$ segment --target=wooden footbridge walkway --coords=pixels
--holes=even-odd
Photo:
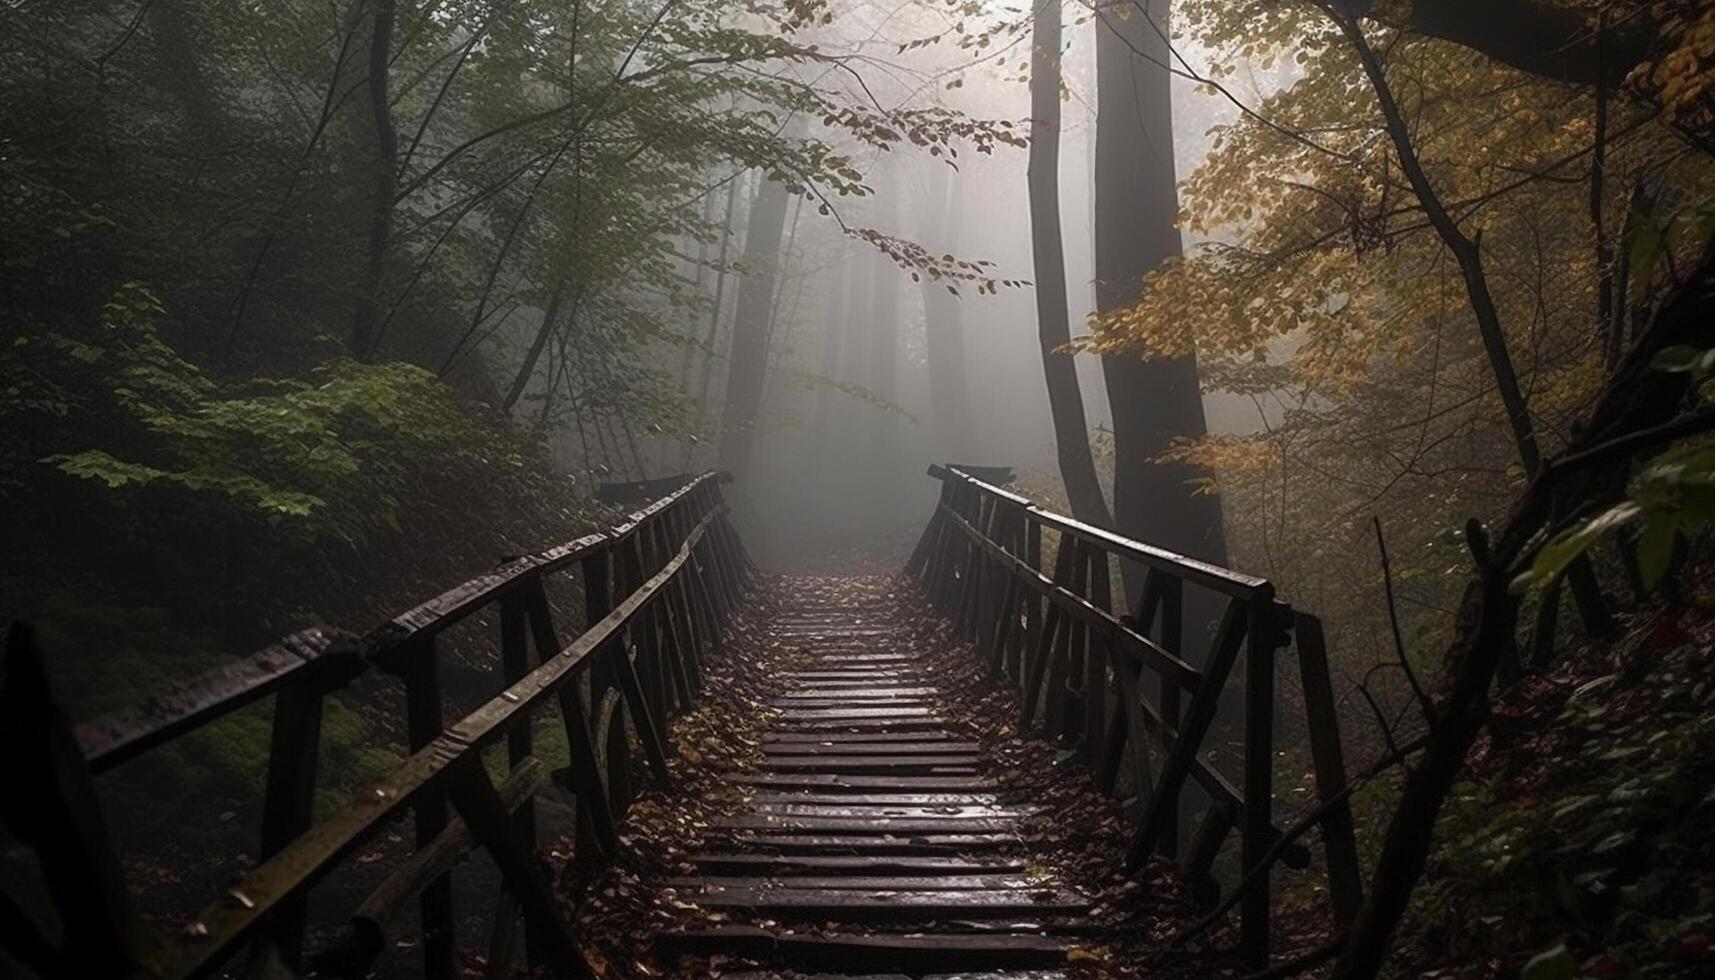
[[[28,977],[256,977],[408,975],[626,975],[629,970],[579,932],[571,880],[594,881],[626,859],[627,814],[641,781],[666,787],[676,771],[674,719],[695,709],[759,578],[725,513],[718,474],[609,488],[613,501],[657,498],[603,532],[512,560],[359,636],[322,628],[299,633],[105,718],[72,720],[56,705],[29,628],[12,627],[0,695],[0,736],[12,750],[0,763],[0,848],[34,868],[33,886],[0,877],[0,969]],[[1017,690],[1017,729],[1060,745],[1074,762],[1063,778],[1085,780],[1124,808],[1130,870],[1174,861],[1210,923],[1237,916],[1231,955],[1254,971],[1270,964],[1271,875],[1281,864],[1323,877],[1333,916],[1349,919],[1361,900],[1338,729],[1319,622],[1277,600],[1270,582],[1188,560],[1054,514],[1004,490],[1004,470],[935,466],[942,497],[906,570],[992,683]],[[995,777],[988,744],[947,714],[943,675],[910,649],[889,607],[787,592],[767,628],[800,653],[792,668],[768,679],[766,730],[753,763],[722,773],[719,782],[742,788],[742,805],[716,819],[710,845],[688,856],[687,872],[649,882],[697,916],[631,940],[657,957],[636,974],[749,969],[874,976],[1063,969],[1102,934],[1089,894],[1032,866],[1021,825],[1033,808]],[[255,864],[190,918],[166,922],[130,884],[100,799],[104,774],[251,704],[273,705]],[[401,691],[405,761],[332,811],[315,807],[325,702],[372,672]],[[1274,805],[1278,676],[1293,677],[1322,805],[1288,828]],[[459,625],[490,631],[487,690],[450,689],[444,646]],[[576,810],[570,861],[549,852],[545,803]],[[453,869],[479,854],[499,876],[494,886],[455,890]],[[1198,609],[1217,609],[1203,654],[1186,655]],[[1112,600],[1121,561],[1143,571],[1140,594]],[[538,750],[551,726],[568,759],[551,773]],[[372,865],[378,839],[406,842]]]
[[[754,767],[727,777],[749,790],[749,803],[711,828],[730,843],[690,856],[699,874],[666,882],[679,898],[754,920],[775,920],[793,931],[735,924],[677,930],[660,939],[670,952],[739,956],[823,970],[911,973],[1064,966],[1089,899],[1032,870],[1020,836],[1029,804],[1004,798],[1005,788],[985,767],[985,747],[966,726],[942,713],[948,699],[937,673],[909,651],[909,625],[889,617],[896,609],[859,589],[794,590],[787,583],[783,607],[768,620],[768,630],[800,651],[797,669],[782,674],[767,699],[774,716],[761,738],[761,757]]]

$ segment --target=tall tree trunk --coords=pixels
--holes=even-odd
[[[1145,10],[1142,4],[1103,9],[1097,31],[1098,89],[1095,252],[1097,308],[1105,312],[1132,306],[1139,297],[1143,276],[1181,253],[1172,140],[1167,1],[1149,0]],[[1225,564],[1227,557],[1220,498],[1197,492],[1191,481],[1205,475],[1195,467],[1156,460],[1176,439],[1202,437],[1207,431],[1194,354],[1178,358],[1145,360],[1131,353],[1104,357],[1103,368],[1111,411],[1115,446],[1114,515],[1118,532],[1198,559]],[[1127,569],[1128,593],[1141,587],[1139,569]]]
[[[890,257],[876,249],[869,256],[870,288],[869,311],[869,367],[866,385],[874,395],[890,402],[897,400],[898,356],[898,319],[900,272]],[[878,479],[894,464],[899,421],[890,411],[877,411],[874,416],[869,475]],[[897,171],[889,153],[883,153],[871,177],[877,187],[889,188]],[[882,230],[891,231],[896,212],[893,197],[883,197],[875,217]]]
[[[869,258],[869,363],[865,385],[875,396],[888,402],[897,402],[898,351],[899,268],[886,255],[875,251]],[[874,475],[878,475],[895,463],[899,419],[890,411],[878,408],[873,414],[870,464]]]
[[[699,241],[694,276],[696,291],[699,296],[706,295],[709,270],[707,264],[709,245],[707,241]],[[720,235],[721,247],[719,264],[724,267],[725,253],[732,216],[735,180],[728,185],[726,211]],[[681,391],[688,394],[690,389],[691,373],[696,346],[687,342],[682,358],[679,375]],[[705,199],[702,219],[706,222],[713,222],[716,195],[711,191]],[[711,325],[718,320],[718,316],[711,316]]]
[[[728,277],[727,267],[734,228],[735,206],[739,179],[736,175],[729,183],[716,272],[716,285],[707,333],[705,338],[700,382],[694,406],[693,433],[701,428],[707,412],[714,363],[717,359],[716,348],[723,309],[725,288]],[[687,440],[684,450],[684,466],[690,467],[695,443]]]
[[[1058,0],[1041,0],[1034,10],[1031,92],[1031,140],[1029,152],[1028,185],[1038,327],[1044,374],[1054,427],[1059,468],[1074,517],[1104,528],[1113,524],[1099,481],[1089,441],[1089,427],[1073,357],[1058,350],[1070,340],[1069,310],[1058,184],[1061,120],[1062,5]]]
[[[850,262],[841,262],[828,291],[829,302],[827,314],[823,321],[822,348],[819,369],[820,373],[811,423],[808,462],[810,472],[825,477],[825,451],[832,438],[833,382],[837,379],[853,316],[853,307],[857,304],[856,287],[859,278],[853,274]]]
[[[767,348],[774,289],[782,259],[780,253],[790,192],[782,182],[765,180],[749,215],[745,249],[745,274],[739,285],[733,328],[733,341],[729,359],[719,457],[721,466],[740,478],[749,471],[750,455],[759,418],[762,389],[767,367]]]
[[[516,374],[502,403],[501,410],[503,414],[509,414],[527,387],[535,372],[535,368],[553,332],[569,281],[562,277],[554,287],[543,315],[535,338]]]
[[[964,350],[961,302],[944,284],[923,276],[921,284],[925,314],[925,342],[928,365],[930,417],[933,448],[939,461],[977,460],[978,452],[969,394]],[[959,192],[953,185],[950,168],[937,159],[928,163],[924,244],[933,252],[949,254],[957,252],[959,225]]]
[[[390,243],[396,188],[397,137],[390,106],[389,87],[391,41],[396,15],[396,0],[372,0],[372,19],[367,64],[367,84],[373,139],[371,208],[366,269],[353,320],[350,345],[357,359],[367,361],[374,356],[380,288]]]

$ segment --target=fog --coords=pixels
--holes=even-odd
[[[1020,475],[1020,489],[1051,504],[1063,501],[1036,326],[1025,148],[998,144],[990,154],[963,150],[951,164],[903,141],[886,150],[851,147],[872,195],[833,200],[831,215],[796,201],[787,219],[789,249],[781,251],[761,424],[754,441],[754,466],[731,496],[746,539],[765,563],[785,568],[832,566],[869,558],[881,566],[899,562],[932,507],[939,486],[924,474],[931,461],[1010,466]],[[852,94],[889,108],[939,104],[977,118],[1029,122],[1029,93],[1021,60],[1028,57],[1029,31],[1013,31],[1003,54],[974,57],[947,44],[898,53],[896,39],[921,35],[926,25],[905,23],[911,7],[882,18],[861,11],[838,21],[839,43],[865,56]],[[1070,318],[1075,337],[1095,306],[1093,251],[1095,20],[1067,13],[1060,188]],[[1199,165],[1213,130],[1238,114],[1231,100],[1182,75],[1172,80],[1173,133],[1150,139],[1182,177]],[[951,326],[961,350],[965,390],[972,424],[963,426],[934,412],[929,370],[927,293],[957,291]],[[848,232],[861,226],[921,244],[932,253],[992,264],[993,279],[1018,281],[985,294],[972,283],[914,282],[912,272]],[[1093,441],[1100,453],[1109,427],[1109,408],[1098,359],[1085,354],[1075,358]],[[1258,426],[1257,408],[1248,400],[1205,394],[1205,408],[1212,432],[1251,432]],[[756,173],[741,176],[730,232],[732,255],[744,255],[747,213],[760,185]],[[663,439],[645,458],[714,466],[714,447]],[[874,356],[877,328],[890,313],[898,327],[890,386]],[[717,351],[729,343],[737,290],[730,281],[723,295]],[[1283,81],[1251,75],[1229,83],[1247,99]],[[1207,54],[1189,43],[1176,46],[1191,71],[1202,71]],[[1111,493],[1111,460],[1099,458],[1100,471]],[[720,369],[708,404],[721,404]],[[710,197],[711,213],[724,206],[718,190]],[[839,135],[819,128],[814,134],[839,144]],[[705,267],[702,288],[713,290]]]

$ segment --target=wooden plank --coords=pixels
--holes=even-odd
[[[434,634],[428,632],[408,646],[399,648],[401,656],[391,662],[402,670],[406,689],[407,731],[410,751],[418,752],[435,743],[443,734],[443,707]],[[425,884],[418,897],[421,923],[423,975],[431,980],[453,980],[457,972],[457,943],[451,875],[445,874]],[[448,825],[448,812],[444,792],[437,786],[431,786],[417,800],[414,813],[415,847],[426,848]]]
[[[880,731],[951,734],[947,729],[947,722],[940,718],[890,718],[811,720],[792,720],[784,723],[789,731],[823,733],[820,737],[826,737],[826,733]]]
[[[1039,935],[835,935],[777,932],[754,927],[729,925],[715,928],[672,930],[657,937],[657,945],[666,955],[724,953],[758,959],[777,960],[801,966],[836,968],[846,972],[897,970],[914,975],[940,970],[1018,969],[1063,966],[1073,941]]]
[[[492,784],[478,756],[469,755],[449,769],[449,795],[476,840],[490,853],[501,871],[507,889],[514,896],[531,927],[531,937],[540,937],[545,960],[555,968],[556,975],[577,979],[592,976],[560,910],[556,898],[527,843],[519,837],[502,800]]]
[[[1272,815],[1274,784],[1274,717],[1275,651],[1282,637],[1271,588],[1253,598],[1249,607],[1249,625],[1245,658],[1243,787],[1245,806],[1242,816],[1241,861],[1246,882],[1240,905],[1240,956],[1252,970],[1263,970],[1269,965],[1271,940],[1270,931],[1271,904],[1269,867],[1263,860],[1275,837]]]
[[[744,909],[777,917],[832,919],[844,922],[897,921],[928,918],[983,918],[1078,914],[1089,909],[1088,901],[1064,891],[1043,890],[1040,898],[1036,892],[980,891],[969,892],[915,891],[856,892],[847,890],[798,890],[781,888],[706,890],[691,899],[705,908]]]
[[[749,849],[779,853],[826,854],[952,855],[1013,847],[1018,843],[1014,834],[920,834],[908,838],[838,835],[780,835],[739,833],[734,835],[735,842]]]
[[[1186,777],[1190,774],[1201,743],[1216,715],[1219,695],[1235,662],[1249,624],[1243,604],[1236,600],[1229,600],[1211,647],[1204,687],[1194,696],[1184,727],[1165,761],[1156,785],[1156,793],[1133,840],[1128,864],[1134,868],[1140,866],[1155,845],[1165,825],[1170,803],[1176,806],[1178,794]]]
[[[364,899],[350,918],[351,937],[337,953],[337,959],[355,972],[362,972],[385,948],[387,937],[398,933],[399,921],[408,907],[430,883],[448,873],[468,856],[474,843],[462,819],[455,818],[428,846],[415,851]],[[531,757],[516,767],[499,791],[504,807],[513,812],[530,799],[546,781],[547,776],[539,761]]]
[[[1057,568],[1054,577],[1047,577],[955,516],[951,519],[954,525],[980,547],[988,550],[999,559],[1009,562],[1013,574],[1027,587],[1049,601],[1051,609],[1060,609],[1087,628],[1099,631],[1114,643],[1116,653],[1140,659],[1151,669],[1164,676],[1171,676],[1188,689],[1195,689],[1201,683],[1201,672],[1156,643],[1132,629],[1113,614],[1098,607],[1069,587],[1070,579]]]
[[[0,817],[15,838],[33,849],[63,930],[53,976],[132,976],[153,942],[132,901],[88,771],[64,709],[55,700],[32,626],[16,621],[8,629],[3,680],[0,684],[0,738],[8,748],[0,764]],[[40,940],[31,916],[26,918],[31,937]],[[1,911],[17,910],[9,901]]]
[[[1249,598],[1268,585],[1266,580],[1207,563],[1139,542],[1038,507],[1030,501],[980,480],[955,473],[955,478],[966,482],[977,492],[1020,505],[1044,526],[1087,542],[1122,559],[1161,569],[1179,578],[1237,598]]]
[[[155,974],[165,977],[202,975],[224,960],[279,903],[298,894],[328,873],[342,857],[369,837],[401,807],[414,802],[440,780],[450,764],[496,740],[587,666],[592,652],[607,643],[633,613],[687,561],[697,543],[694,531],[671,564],[558,654],[441,735],[328,819],[319,823],[277,855],[248,872],[231,890],[244,900],[225,897],[205,908],[190,931],[161,950],[151,963]],[[706,528],[715,515],[709,514],[699,528]]]
[[[779,700],[786,702],[795,702],[799,700],[819,700],[837,696],[848,701],[891,700],[902,698],[925,698],[938,696],[942,692],[936,687],[909,687],[889,686],[866,688],[862,687],[840,688],[836,696],[824,688],[798,688],[779,694]]]
[[[1023,859],[996,856],[982,859],[951,857],[933,857],[865,855],[782,855],[747,853],[708,852],[691,855],[689,860],[708,874],[767,876],[771,874],[812,874],[826,876],[838,874],[877,875],[910,875],[920,878],[943,875],[1021,874],[1028,866]]]
[[[806,816],[754,813],[712,819],[709,826],[716,829],[780,833],[810,833],[852,836],[888,836],[949,833],[1001,833],[1017,831],[1018,821],[1015,817],[937,816],[926,817],[846,816]]]
[[[895,773],[904,774],[927,774],[942,773],[968,775],[979,772],[982,759],[977,755],[919,756],[767,756],[758,765],[764,772],[813,772],[887,775]]]
[[[792,786],[828,791],[872,792],[877,791],[916,791],[933,792],[994,791],[1000,788],[991,778],[970,776],[918,775],[905,776],[841,775],[810,773],[760,773],[738,772],[727,777],[729,782],[772,787]]]
[[[839,794],[835,793],[760,791],[751,794],[751,804],[759,809],[775,805],[895,806],[918,806],[931,807],[950,806],[997,807],[1004,806],[998,793],[911,793],[871,794]]]
[[[782,709],[781,718],[787,722],[807,721],[811,722],[822,721],[917,719],[932,717],[936,713],[928,707],[888,706],[874,708]]]
[[[771,875],[762,878],[738,876],[683,877],[670,879],[665,883],[668,887],[685,890],[748,890],[762,888],[825,891],[855,890],[859,891],[916,892],[1024,891],[1040,888],[1040,880],[1024,874],[992,874],[988,875],[931,875],[909,876],[841,875],[829,876]],[[689,900],[697,900],[693,894]]]
[[[579,561],[597,551],[628,538],[645,522],[720,479],[720,474],[711,472],[696,477],[676,491],[627,516],[626,520],[600,533],[589,535],[530,556],[510,560],[484,574],[396,616],[387,624],[365,637],[365,644],[382,656],[418,637],[431,636],[455,624],[498,598],[500,594],[530,574],[547,574]]]
[[[935,700],[922,697],[875,698],[855,699],[824,696],[820,697],[800,697],[792,699],[776,699],[768,702],[769,706],[790,714],[794,712],[839,710],[843,712],[855,709],[881,711],[898,712],[902,709],[909,709],[915,712],[928,713]]]
[[[153,689],[146,700],[75,726],[75,737],[92,775],[101,773],[273,693],[308,669],[331,669],[335,675],[324,678],[330,690],[366,669],[356,635],[319,626],[294,633],[259,651],[194,676]]]
[[[871,755],[884,753],[888,755],[972,755],[982,751],[980,743],[969,741],[942,740],[928,741],[900,741],[885,743],[879,749],[876,743],[848,743],[832,740],[779,743],[764,743],[763,750],[766,755],[795,756],[800,755],[811,756]]]
[[[921,742],[935,737],[919,731],[894,731],[878,730],[843,732],[820,732],[811,729],[795,731],[776,730],[765,733],[761,739],[764,746],[795,744],[876,744]],[[948,739],[968,736],[947,735]]]
[[[940,804],[922,802],[920,798],[909,798],[917,801],[909,804],[860,804],[834,797],[824,797],[829,802],[809,803],[771,803],[753,802],[751,812],[765,815],[799,817],[826,817],[852,819],[895,818],[917,819],[1006,818],[1018,819],[1041,811],[1039,807],[992,804]]]

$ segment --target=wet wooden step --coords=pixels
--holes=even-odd
[[[1039,889],[1029,892],[1007,891],[902,891],[880,890],[872,892],[832,889],[750,888],[707,889],[689,899],[706,908],[747,910],[772,917],[870,923],[880,921],[898,922],[927,919],[1007,919],[1038,916],[1068,916],[1086,912],[1090,904],[1079,896],[1052,889]]]
[[[902,708],[930,709],[932,700],[921,697],[875,698],[851,699],[843,697],[812,697],[775,699],[766,703],[771,707],[785,711],[829,709],[882,709],[891,710]]]
[[[693,854],[689,860],[707,874],[763,876],[778,874],[811,874],[825,876],[849,874],[862,875],[908,875],[921,878],[943,875],[956,876],[1020,874],[1027,868],[1025,860],[998,856],[979,859],[893,855],[789,855],[723,852]]]
[[[919,733],[934,732],[947,737],[956,737],[956,733],[949,730],[944,719],[933,717],[910,718],[890,717],[881,718],[811,719],[791,719],[782,721],[781,730],[803,733],[817,733],[827,739],[833,739],[839,732],[914,732]]]
[[[982,757],[974,754],[954,755],[920,754],[912,755],[867,755],[766,755],[758,765],[764,771],[797,772],[892,774],[941,773],[967,775],[978,773]]]
[[[854,688],[840,690],[838,697],[856,700],[890,700],[907,697],[915,698],[932,697],[939,693],[937,688],[924,686],[915,687],[888,687]],[[785,700],[825,699],[831,696],[826,689],[810,689],[791,690],[782,696]]]
[[[786,743],[764,743],[763,750],[766,755],[799,756],[819,756],[872,755],[882,753],[889,755],[973,755],[981,751],[981,745],[972,741],[939,740],[929,741],[902,741],[887,743],[878,748],[877,743],[853,743],[835,739]]]
[[[1010,834],[922,834],[905,837],[810,834],[775,834],[743,832],[734,834],[732,842],[744,849],[765,853],[794,854],[908,855],[949,856],[990,851],[1017,846],[1017,838]]]
[[[938,819],[1004,818],[1015,821],[1034,812],[1036,808],[995,805],[934,805],[855,805],[827,802],[809,804],[762,802],[753,801],[751,812],[779,816],[834,818],[858,820],[881,818]]]
[[[1020,874],[992,874],[988,875],[928,875],[914,876],[837,875],[833,876],[774,875],[764,877],[728,876],[683,877],[668,880],[667,885],[681,890],[681,897],[697,900],[691,893],[707,889],[737,889],[776,888],[800,890],[844,890],[900,892],[948,891],[953,892],[990,891],[1012,892],[1037,890],[1041,888],[1039,880]]]
[[[763,772],[738,772],[727,776],[728,781],[758,786],[808,788],[826,792],[833,791],[871,792],[911,791],[934,792],[995,791],[1000,788],[991,778],[977,776],[913,775],[900,776],[840,775],[823,773]]]
[[[896,793],[870,794],[852,793],[846,794],[797,791],[762,790],[752,793],[750,803],[757,809],[774,805],[827,805],[848,807],[867,806],[946,807],[1008,808],[1000,794],[968,793]]]
[[[1006,833],[1016,829],[1018,822],[1016,817],[862,817],[836,816],[832,817],[798,816],[760,813],[718,818],[709,823],[714,828],[767,832],[798,833],[808,832],[855,836],[876,835],[908,836],[923,834],[956,833]]]
[[[939,736],[913,731],[893,731],[879,730],[844,732],[834,732],[810,730],[776,731],[764,734],[762,741],[765,748],[780,744],[796,744],[805,743],[829,745],[838,744],[919,742],[927,740],[955,740],[969,737],[951,735]]]
[[[781,678],[788,682],[860,682],[872,685],[884,685],[890,681],[920,683],[920,672],[857,666],[849,668],[839,668],[825,665],[819,669],[787,672],[780,674]]]
[[[847,974],[890,970],[912,975],[934,972],[1032,968],[1064,965],[1073,940],[1041,935],[988,935],[926,934],[849,935],[809,934],[728,924],[720,927],[668,931],[657,937],[657,946],[669,955],[723,953],[811,968],[836,968]]]
[[[925,974],[916,980],[1070,980],[1070,975],[1063,971],[1055,970],[1019,970],[991,971],[985,970],[976,972],[962,971],[956,974]],[[721,975],[728,980],[914,980],[904,974],[866,974],[859,976],[848,974],[826,974],[784,973],[776,970],[763,972],[727,973]]]

